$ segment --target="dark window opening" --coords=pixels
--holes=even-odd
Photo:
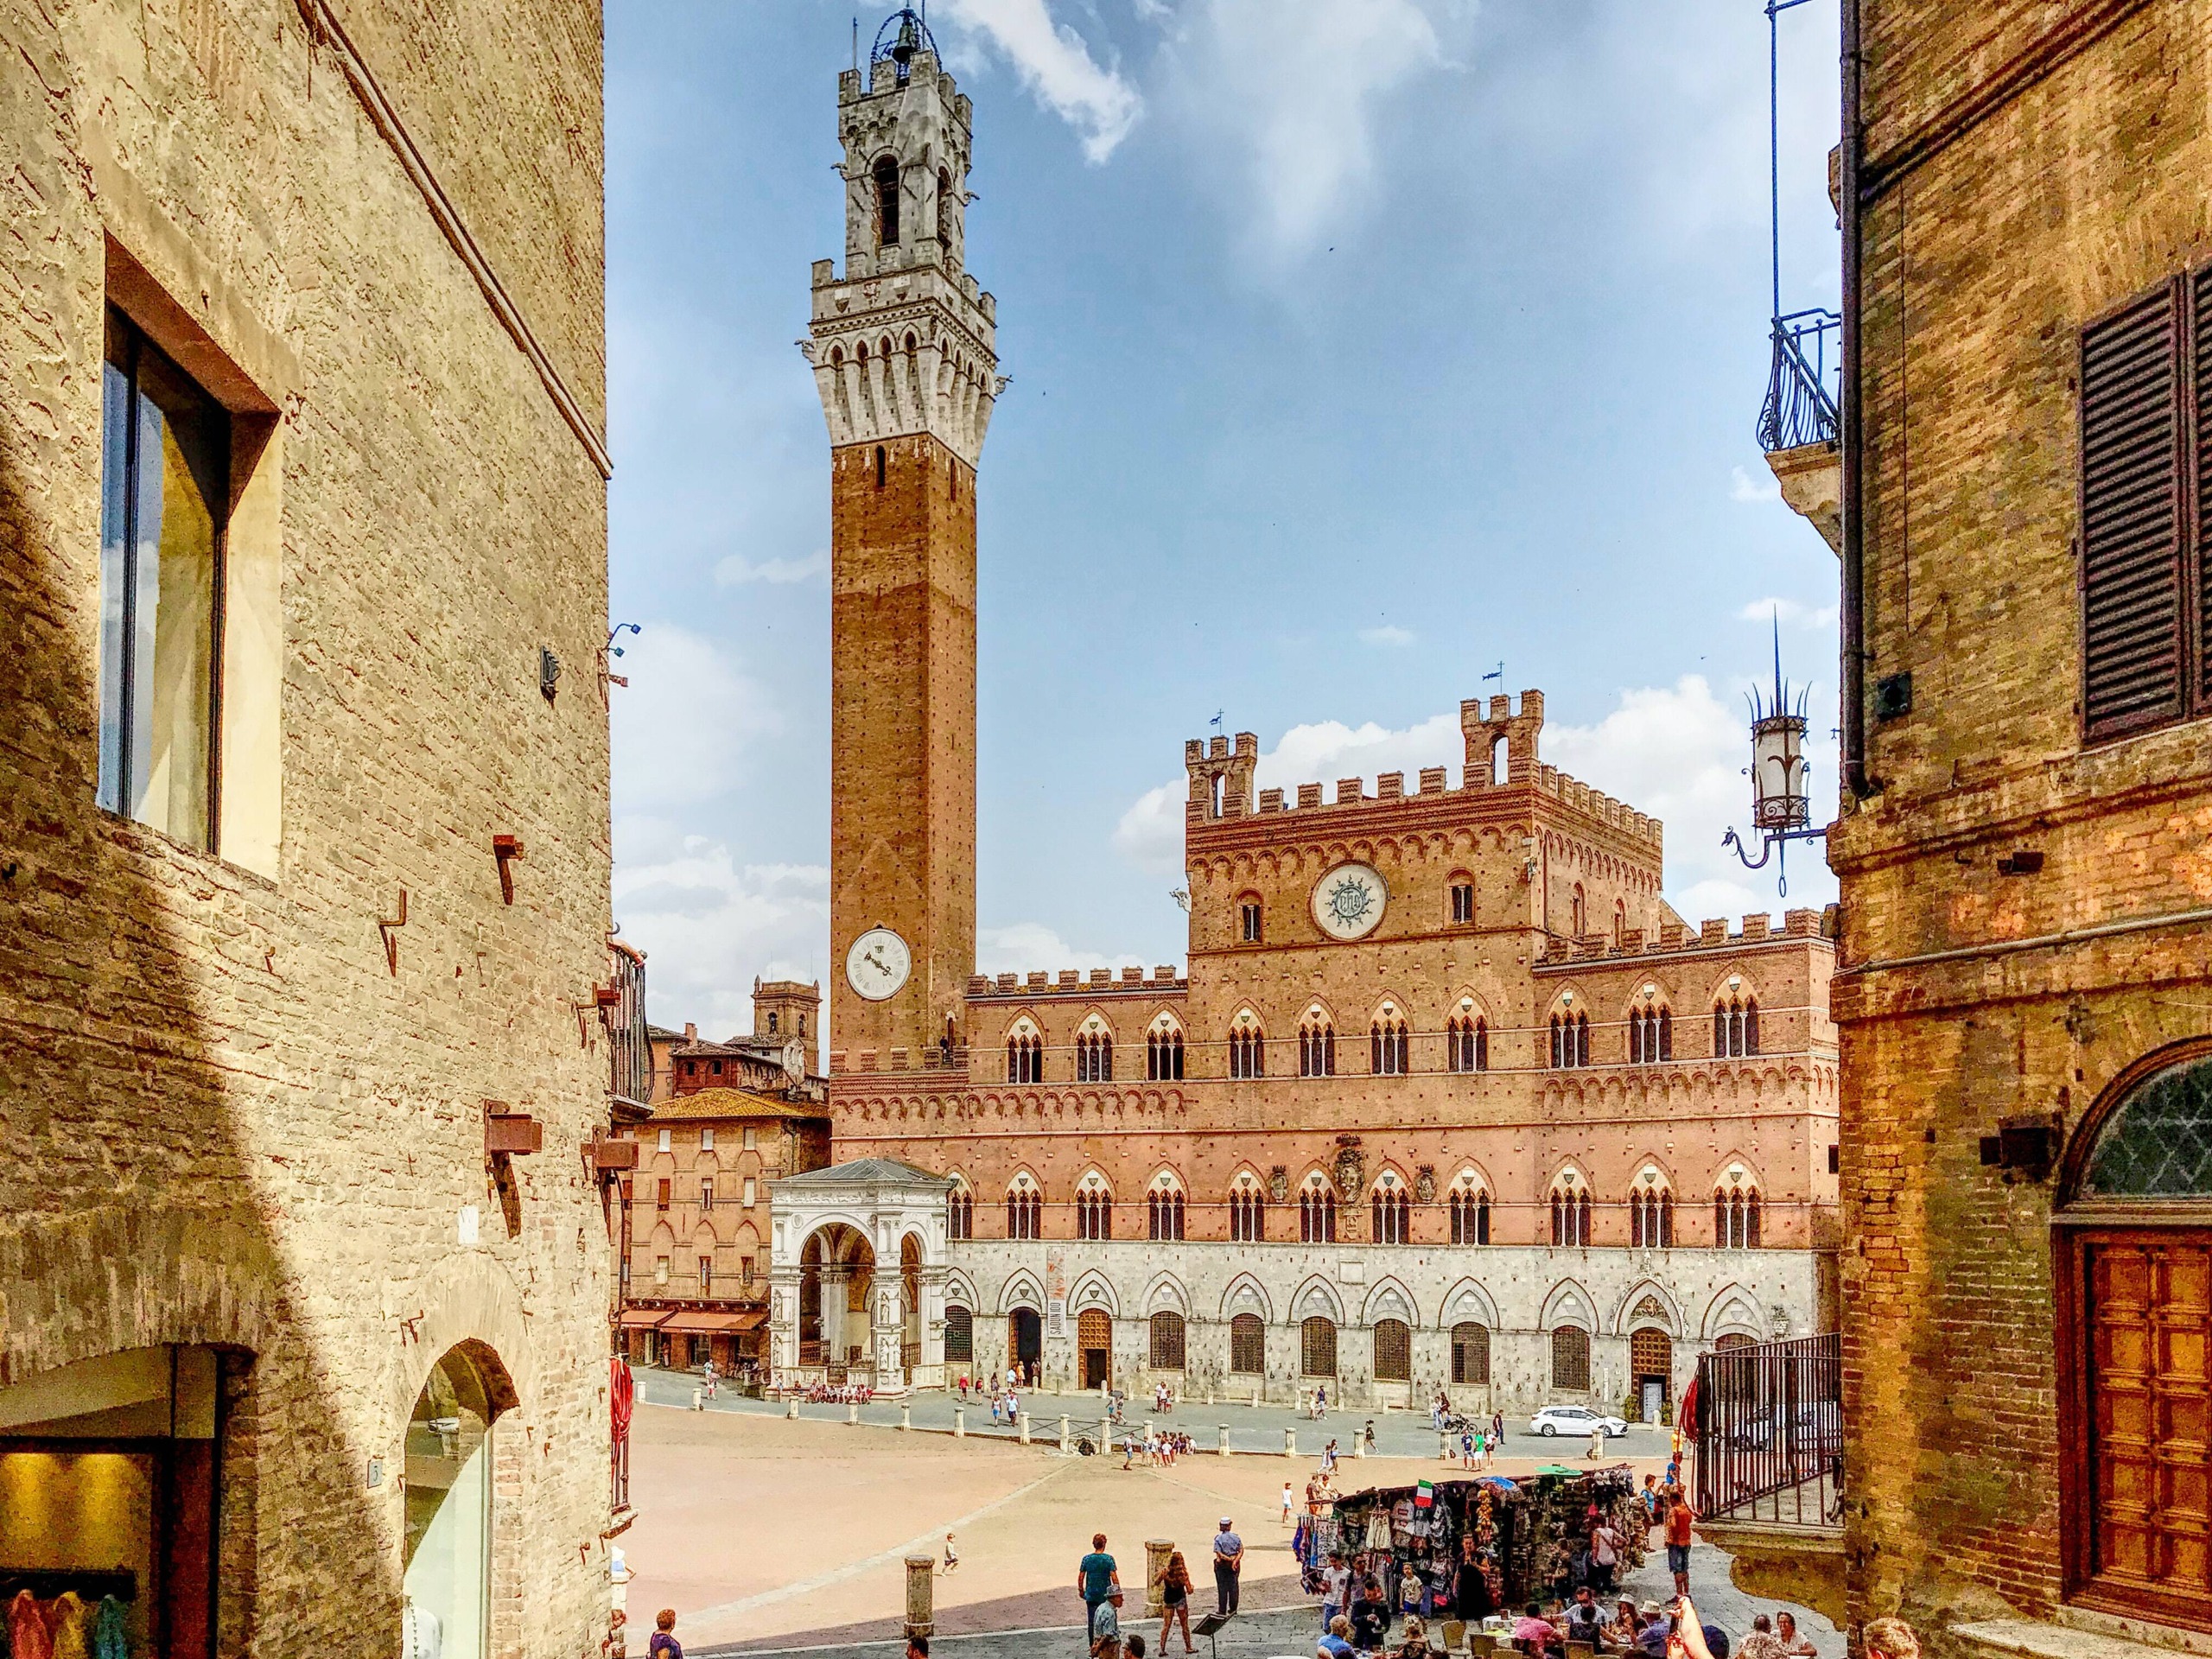
[[[900,241],[900,186],[899,165],[894,158],[886,156],[878,159],[873,168],[878,204],[880,247],[895,245]]]

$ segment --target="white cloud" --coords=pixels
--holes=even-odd
[[[1027,921],[995,927],[977,928],[977,973],[988,974],[1072,969],[1086,972],[1096,969],[1117,969],[1126,966],[1147,966],[1144,957],[1131,953],[1103,954],[1069,945],[1051,928],[1042,923]]]
[[[1359,630],[1358,637],[1364,644],[1388,648],[1402,648],[1412,646],[1417,638],[1412,632],[1393,625],[1382,625]]]
[[[728,642],[713,640],[671,622],[652,622],[634,639],[625,640],[626,653],[619,665],[630,684],[612,690],[614,793],[626,811],[647,811],[709,800],[742,780],[753,741],[782,730],[783,717],[770,695],[737,666]]]
[[[829,926],[829,872],[821,865],[742,865],[725,843],[683,834],[665,821],[642,817],[619,820],[613,906],[625,938],[647,953],[648,1005],[656,1022],[677,1027],[690,1020],[717,1038],[750,1030],[753,977],[824,980]]]
[[[1738,915],[1778,908],[1771,869],[1749,873],[1720,845],[1723,831],[1748,823],[1748,712],[1732,708],[1701,676],[1689,675],[1669,686],[1623,690],[1611,710],[1592,726],[1548,724],[1540,739],[1542,760],[1662,821],[1666,827],[1667,890],[1683,915],[1693,923],[1708,914]],[[1460,782],[1465,743],[1456,709],[1402,729],[1326,721],[1294,727],[1258,761],[1257,787],[1294,789],[1300,782],[1322,782],[1326,799],[1333,799],[1336,778],[1357,776],[1369,783],[1381,772],[1402,772],[1411,780],[1423,766],[1445,766],[1454,787]],[[1116,851],[1143,870],[1165,873],[1181,869],[1184,784],[1149,790],[1126,810],[1114,836]],[[1792,905],[1825,903],[1835,892],[1816,844],[1791,849]],[[1834,776],[1834,746],[1823,719],[1816,716],[1808,741],[1816,816],[1830,803],[1822,793]]]
[[[1737,614],[1739,620],[1768,624],[1778,618],[1783,626],[1815,630],[1834,627],[1839,619],[1839,608],[1834,605],[1815,607],[1793,600],[1779,597],[1770,597],[1747,603]]]
[[[828,550],[819,550],[799,559],[774,558],[755,563],[735,553],[724,557],[715,565],[714,576],[717,586],[727,587],[763,582],[773,584],[791,584],[827,575],[830,566]]]
[[[1760,503],[1776,501],[1780,499],[1780,483],[1770,477],[1762,482],[1753,480],[1744,467],[1739,465],[1732,467],[1732,478],[1730,499],[1739,503]]]
[[[1469,15],[1473,8],[1461,0],[1191,0],[1177,47],[1187,77],[1186,96],[1198,119],[1243,154],[1251,188],[1262,209],[1263,239],[1284,253],[1306,251],[1370,180],[1376,165],[1374,130],[1377,104],[1411,79],[1446,63],[1436,17]]]
[[[1127,136],[1142,111],[1142,99],[1116,67],[1096,62],[1082,37],[1065,24],[1054,22],[1045,0],[947,0],[947,9],[957,25],[990,41],[1013,65],[1030,93],[1081,134],[1085,157],[1094,164],[1105,162]]]

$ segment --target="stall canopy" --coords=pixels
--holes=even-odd
[[[659,1326],[663,1321],[671,1317],[669,1310],[655,1309],[626,1308],[620,1312],[618,1321],[620,1327],[626,1329],[648,1330]]]
[[[759,1328],[768,1317],[765,1310],[749,1309],[734,1312],[687,1310],[667,1315],[657,1327],[665,1334],[720,1335],[740,1333]]]

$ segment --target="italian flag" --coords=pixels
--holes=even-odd
[[[1423,1479],[1417,1484],[1415,1497],[1416,1507],[1424,1509],[1431,1507],[1433,1502],[1433,1488],[1432,1483]]]

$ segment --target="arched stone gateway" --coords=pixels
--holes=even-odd
[[[401,1651],[410,1655],[439,1655],[441,1659],[486,1659],[492,1649],[493,1577],[514,1545],[495,1528],[493,1493],[515,1458],[498,1421],[516,1401],[512,1382],[491,1349],[472,1341],[448,1350],[433,1367],[413,1406],[405,1432]]]
[[[855,1383],[886,1391],[943,1384],[945,1364],[947,1204],[957,1183],[893,1160],[869,1158],[783,1179],[772,1188],[771,1279],[772,1388],[788,1389]]]

